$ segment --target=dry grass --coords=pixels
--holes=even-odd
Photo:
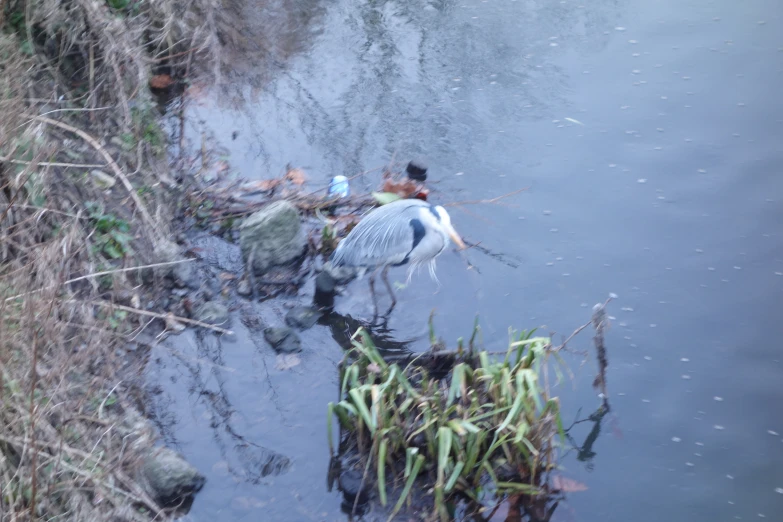
[[[203,0],[184,3],[172,1],[0,0],[0,295],[0,522],[39,520],[110,521],[169,519],[135,481],[138,458],[154,442],[152,432],[131,405],[139,359],[127,356],[123,347],[149,320],[93,304],[96,298],[113,300],[120,291],[143,296],[136,272],[119,270],[149,262],[151,241],[167,234],[173,197],[164,159],[166,140],[158,126],[148,82],[152,74],[166,73],[181,77],[196,59],[206,69],[217,63],[217,27],[213,13],[219,3]],[[109,188],[89,172],[99,168],[115,183]],[[80,276],[119,269],[101,278]],[[77,277],[79,283],[63,284]]]

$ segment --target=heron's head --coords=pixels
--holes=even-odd
[[[466,247],[464,243],[451,224],[451,220],[449,215],[445,208],[440,205],[433,207],[439,218],[439,225],[442,227],[442,231],[461,249],[465,249]]]

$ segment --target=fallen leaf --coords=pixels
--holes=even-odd
[[[372,192],[373,197],[379,204],[384,205],[403,198],[398,195],[390,192]]]
[[[149,81],[150,87],[154,89],[165,89],[171,86],[174,82],[171,76],[167,74],[160,74],[151,77]]]
[[[208,91],[208,85],[205,83],[194,83],[189,86],[185,91],[184,95],[188,98],[194,101],[200,101],[204,99]]]
[[[224,281],[228,281],[236,279],[236,275],[228,272],[222,272],[218,275],[219,279],[220,279]]]
[[[566,492],[574,492],[585,491],[589,488],[586,485],[573,479],[568,478],[558,475],[554,475],[552,478],[552,485],[555,490]]]
[[[282,180],[278,179],[264,179],[266,180],[261,180],[244,184],[241,188],[242,191],[247,193],[256,192],[266,192],[274,189],[280,184]]]
[[[295,354],[281,354],[276,356],[276,368],[281,371],[290,369],[300,364],[302,360]]]
[[[294,184],[300,186],[304,184],[306,180],[306,176],[303,170],[296,168],[291,168],[286,172],[285,179],[290,181]]]
[[[384,182],[383,191],[385,192],[397,194],[401,198],[408,198],[419,192],[419,185],[414,181],[407,179],[400,181],[395,181],[392,179],[388,179]]]

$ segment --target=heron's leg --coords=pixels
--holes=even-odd
[[[388,272],[389,268],[387,265],[382,272],[382,278],[389,292],[391,299],[393,308],[396,304],[396,298],[392,287],[388,279]]]
[[[375,291],[375,283],[374,279],[375,275],[375,271],[369,275],[369,283],[370,291],[372,296],[374,308],[374,315],[373,320],[378,317],[378,312],[377,295]]]

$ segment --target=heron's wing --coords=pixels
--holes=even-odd
[[[333,258],[334,264],[354,266],[375,266],[402,263],[412,251],[415,239],[421,241],[424,234],[424,227],[418,219],[420,211],[427,211],[428,203],[418,200],[404,200],[388,204],[374,210],[361,220],[346,238],[338,245]]]

